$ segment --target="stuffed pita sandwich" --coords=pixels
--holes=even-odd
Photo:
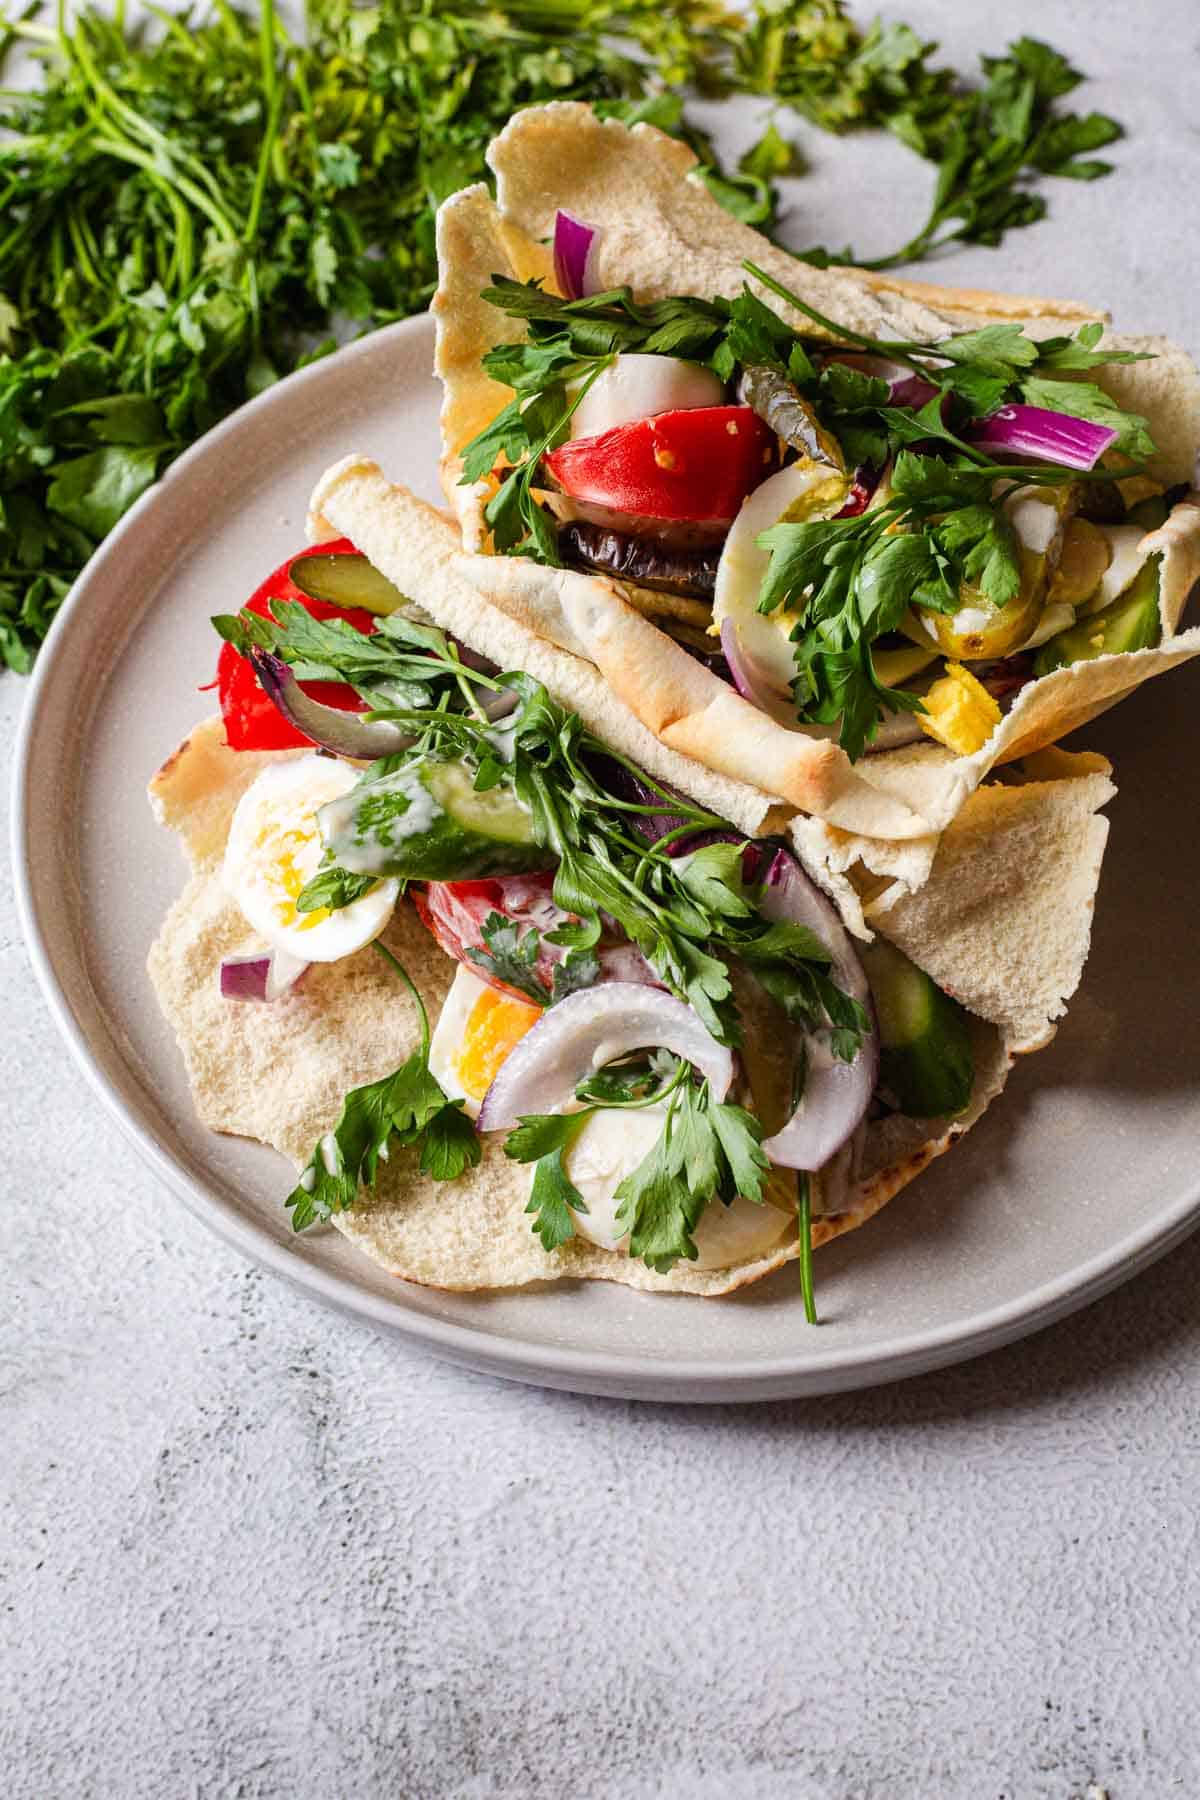
[[[297,1229],[328,1220],[396,1276],[446,1289],[502,1288],[565,1277],[607,1279],[655,1292],[728,1293],[860,1225],[969,1128],[1000,1091],[1014,1056],[1047,1043],[1082,970],[1107,827],[1098,810],[1114,791],[1104,759],[1053,754],[973,793],[942,837],[923,888],[892,905],[883,935],[861,954],[780,833],[788,818],[762,793],[682,758],[615,704],[601,673],[483,602],[457,566],[452,530],[436,511],[405,495],[382,515],[407,542],[411,589],[404,595],[325,515],[345,468],[314,496],[315,543],[276,571],[238,614],[221,618],[220,716],[200,723],[151,781],[152,806],[186,851],[190,874],[149,955],[150,977],[186,1059],[198,1113],[209,1126],[273,1145],[296,1169],[285,1200]]]
[[[849,869],[883,910],[929,875],[937,837],[990,770],[1041,749],[1200,648],[1200,629],[1180,630],[1185,602],[1200,570],[1200,498],[1191,486],[1200,434],[1200,382],[1189,356],[1163,339],[1109,333],[1100,312],[1074,303],[947,289],[800,263],[727,215],[694,174],[694,153],[651,127],[599,121],[587,106],[563,102],[518,113],[488,150],[497,197],[480,184],[451,197],[440,210],[437,370],[444,384],[442,484],[461,526],[465,574],[495,607],[601,671],[612,693],[663,742],[719,772],[779,796],[805,816],[803,853],[823,882],[854,908]]]

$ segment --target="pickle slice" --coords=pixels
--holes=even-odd
[[[531,813],[506,780],[485,791],[475,790],[475,771],[467,762],[409,762],[358,785],[320,810],[322,838],[334,861],[351,872],[416,880],[447,881],[486,879],[547,868],[554,858],[534,839]]]
[[[348,608],[358,608],[379,615],[391,614],[409,604],[404,595],[360,553],[314,554],[299,558],[290,566],[289,575],[294,585],[311,598]]]

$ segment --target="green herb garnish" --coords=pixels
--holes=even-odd
[[[504,1143],[506,1156],[536,1165],[527,1211],[535,1215],[535,1229],[546,1249],[558,1248],[575,1234],[572,1213],[588,1211],[567,1173],[562,1160],[585,1123],[599,1111],[637,1109],[666,1103],[667,1112],[659,1138],[635,1170],[617,1187],[618,1221],[627,1228],[630,1253],[661,1274],[682,1259],[695,1260],[698,1254],[693,1234],[707,1205],[743,1197],[759,1202],[770,1165],[761,1148],[763,1133],[760,1123],[740,1105],[714,1102],[707,1082],[694,1083],[690,1066],[660,1052],[650,1066],[640,1062],[630,1070],[600,1071],[575,1091],[583,1101],[595,1094],[598,1078],[607,1075],[608,1098],[571,1113],[523,1117]],[[657,1086],[647,1081],[648,1069],[659,1078]]]
[[[347,1092],[337,1126],[317,1144],[309,1163],[285,1203],[296,1232],[352,1207],[362,1186],[374,1186],[380,1159],[386,1159],[392,1148],[420,1148],[420,1169],[437,1180],[455,1180],[480,1161],[481,1145],[460,1099],[448,1099],[428,1066],[430,1034],[426,1008],[411,977],[391,951],[377,941],[374,946],[404,982],[417,1006],[421,1041],[411,1057],[394,1074]]]

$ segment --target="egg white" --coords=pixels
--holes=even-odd
[[[1101,526],[1100,530],[1110,546],[1110,563],[1101,580],[1095,596],[1079,610],[1083,613],[1089,614],[1102,608],[1118,598],[1132,582],[1147,559],[1139,547],[1146,534],[1140,526]]]
[[[462,1053],[471,1014],[479,998],[486,991],[487,985],[460,962],[431,1037],[428,1061],[431,1072],[449,1098],[464,1100],[466,1113],[473,1119],[478,1116],[481,1101],[466,1092],[458,1073],[458,1060]]]
[[[834,502],[809,512],[813,493],[835,473],[827,465],[799,462],[789,465],[758,486],[744,502],[726,538],[717,569],[713,614],[714,625],[718,627],[728,618],[736,625],[742,648],[784,698],[790,695],[790,685],[795,676],[794,649],[789,636],[796,621],[794,611],[784,608],[765,615],[758,612],[759,593],[769,564],[769,552],[757,545],[758,535],[792,516],[825,517],[837,512],[845,502],[846,484]]]
[[[389,920],[397,902],[400,884],[394,879],[384,880],[349,907],[327,913],[297,914],[293,902],[300,888],[318,873],[324,848],[316,813],[322,805],[347,793],[356,783],[358,770],[342,761],[312,754],[268,766],[244,793],[233,815],[223,866],[223,884],[249,923],[272,947],[309,962],[338,960],[377,938]]]
[[[431,1037],[428,1067],[449,1099],[463,1099],[468,1117],[477,1118],[483,1097],[466,1091],[458,1068],[468,1043],[470,1019],[481,996],[497,991],[474,974],[467,965],[459,963]]]
[[[592,382],[571,420],[571,437],[589,437],[663,412],[719,406],[723,403],[724,389],[717,376],[693,363],[654,354],[623,353]]]

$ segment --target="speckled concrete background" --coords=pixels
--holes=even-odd
[[[0,1082],[8,1235],[0,1357],[0,1791],[13,1800],[407,1796],[844,1800],[887,1795],[976,1800],[1144,1800],[1200,1794],[1198,1502],[1200,1491],[1200,1239],[1085,1315],[977,1364],[868,1395],[738,1410],[637,1406],[512,1388],[435,1364],[259,1275],[190,1221],[128,1155],[67,1061],[36,993],[5,892],[0,913]],[[1200,22],[1189,0],[1140,7],[1020,1],[985,22],[982,9],[908,0],[895,8],[961,62],[1023,29],[1048,37],[1098,78],[1082,98],[1130,123],[1121,178],[1089,188],[1055,186],[1049,224],[947,265],[956,280],[1110,297],[1121,324],[1161,324],[1200,351],[1195,262],[1200,153],[1196,106]],[[897,237],[894,179],[915,217],[921,173],[897,153],[814,138],[800,235],[878,249]],[[0,729],[10,735],[22,695],[0,680]]]

